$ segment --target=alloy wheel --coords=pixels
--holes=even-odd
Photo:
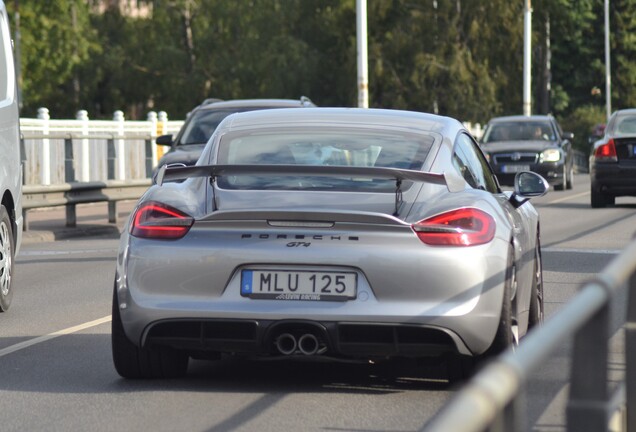
[[[4,220],[0,224],[0,292],[2,296],[8,296],[11,284],[12,255],[12,245],[9,228]]]

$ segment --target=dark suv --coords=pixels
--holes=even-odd
[[[304,96],[297,100],[289,99],[248,99],[223,101],[219,99],[206,99],[203,103],[192,110],[189,114],[184,124],[174,139],[172,135],[164,135],[157,137],[155,144],[172,147],[159,160],[157,167],[167,164],[181,163],[188,166],[196,163],[206,143],[222,120],[231,114],[248,111],[279,108],[294,108],[315,107],[311,100]]]
[[[533,171],[544,177],[556,190],[571,189],[573,185],[573,167],[574,161],[572,145],[573,134],[569,132],[563,132],[555,117],[542,115],[531,116],[513,116],[493,118],[487,125],[481,140],[482,148],[487,155],[500,183],[506,185],[513,184],[516,173],[524,171]]]

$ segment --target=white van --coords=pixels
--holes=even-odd
[[[0,0],[0,201],[0,313],[5,311],[10,307],[13,291],[13,283],[14,259],[20,248],[23,224],[21,199],[22,193],[22,173],[20,151],[19,117],[17,93],[17,86],[10,30],[7,12],[4,3]]]

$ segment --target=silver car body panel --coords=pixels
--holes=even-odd
[[[23,226],[22,205],[22,171],[20,151],[20,140],[18,102],[18,91],[14,65],[12,41],[7,13],[4,3],[0,1],[0,156],[0,199],[7,209],[14,225],[13,232],[15,239],[15,255],[19,252],[21,242]]]
[[[421,170],[428,173],[443,173],[444,182],[414,182],[402,192],[399,212],[395,216],[395,192],[365,192],[310,190],[225,190],[207,177],[192,177],[183,182],[152,186],[138,202],[159,201],[193,216],[195,222],[186,236],[178,240],[155,240],[133,237],[126,229],[121,237],[116,286],[122,321],[128,339],[143,346],[150,328],[157,323],[185,320],[309,321],[319,323],[348,323],[415,326],[437,330],[450,336],[457,352],[469,355],[481,354],[490,346],[497,331],[510,250],[516,262],[518,283],[514,294],[514,307],[521,335],[526,332],[539,216],[531,205],[511,206],[508,193],[497,194],[470,188],[451,164],[454,140],[465,128],[456,120],[432,115],[381,110],[319,109],[294,110],[286,116],[285,110],[231,115],[219,126],[199,160],[198,166],[215,165],[220,139],[229,132],[285,127],[326,127],[330,125],[431,134],[436,138]],[[318,301],[257,299],[241,296],[241,271],[245,269],[264,269],[284,271],[330,271],[355,273],[358,282],[356,298],[345,301]],[[458,208],[477,208],[491,215],[496,221],[495,239],[485,244],[467,247],[430,246],[420,241],[413,231],[412,223]]]

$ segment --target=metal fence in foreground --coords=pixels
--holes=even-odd
[[[515,352],[508,351],[488,365],[465,386],[458,391],[450,401],[424,428],[423,432],[513,432],[525,430],[526,408],[524,395],[530,374],[537,371],[564,343],[574,340],[571,355],[570,388],[566,411],[566,432],[636,431],[636,241],[634,241],[592,281],[582,286],[579,293],[541,327],[529,333]],[[625,337],[625,380],[610,389],[608,353],[611,334],[610,302],[627,288],[627,314],[622,320]]]

